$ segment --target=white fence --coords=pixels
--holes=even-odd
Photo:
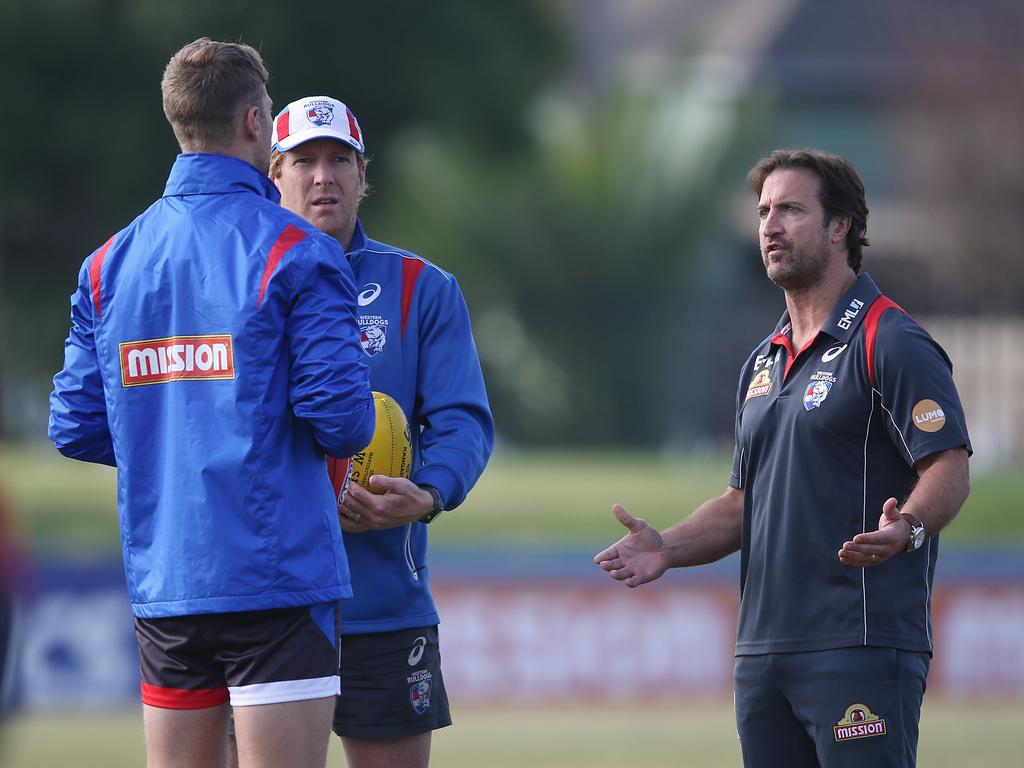
[[[993,317],[972,319],[932,317],[919,319],[920,323],[947,352],[953,363],[955,380],[962,399],[975,452],[974,465],[983,468],[999,468],[1024,464],[1024,318],[999,318]]]

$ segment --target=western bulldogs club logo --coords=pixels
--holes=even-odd
[[[811,411],[816,408],[820,408],[822,404],[827,397],[832,386],[832,382],[828,381],[814,381],[806,389],[803,400],[804,406],[807,411]]]
[[[387,331],[388,321],[380,316],[362,316],[360,320],[360,342],[364,352],[367,356],[372,357],[383,351],[387,341]]]
[[[432,677],[429,671],[424,669],[416,672],[406,679],[411,685],[409,690],[410,704],[414,711],[419,715],[424,714],[430,705],[430,700]]]
[[[308,120],[315,125],[322,126],[332,124],[334,117],[334,109],[332,104],[326,101],[315,101],[306,105]]]

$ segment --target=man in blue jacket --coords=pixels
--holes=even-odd
[[[324,766],[335,695],[338,691],[338,600],[351,595],[348,566],[324,454],[349,455],[365,446],[374,431],[374,411],[354,311],[356,300],[352,273],[337,242],[278,205],[279,193],[267,178],[273,118],[263,62],[251,47],[201,38],[175,53],[163,74],[163,108],[182,148],[161,198],[85,260],[72,301],[72,326],[51,399],[50,437],[65,456],[116,466],[123,555],[140,648],[147,755],[150,765],[221,766],[225,756],[228,701],[234,708],[242,765]]]
[[[373,388],[393,396],[410,419],[414,446],[412,479],[372,477],[373,494],[352,483],[340,512],[352,570],[354,598],[346,602],[342,631],[342,687],[334,722],[351,768],[400,765],[412,768],[428,765],[432,731],[451,723],[440,667],[437,625],[439,621],[430,590],[426,557],[428,525],[442,512],[459,506],[482,472],[492,450],[494,430],[466,303],[454,276],[410,252],[367,238],[356,215],[367,186],[364,138],[354,115],[344,104],[328,97],[308,97],[291,103],[275,119],[275,144],[270,173],[282,194],[282,205],[301,215],[341,244],[356,277],[362,345]]]

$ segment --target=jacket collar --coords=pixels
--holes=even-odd
[[[212,154],[179,154],[171,170],[164,192],[164,197],[204,194],[218,194],[248,192],[254,193],[279,204],[280,194],[269,177],[247,162],[236,157]]]
[[[350,260],[358,255],[366,249],[369,241],[358,218],[357,217],[355,228],[351,242],[346,255]]]

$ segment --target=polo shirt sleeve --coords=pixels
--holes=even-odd
[[[942,348],[916,323],[901,311],[891,310],[882,314],[878,326],[873,355],[874,372],[872,385],[879,395],[884,414],[885,425],[891,439],[910,466],[936,452],[961,447],[972,453],[963,410],[953,379],[951,362]]]

